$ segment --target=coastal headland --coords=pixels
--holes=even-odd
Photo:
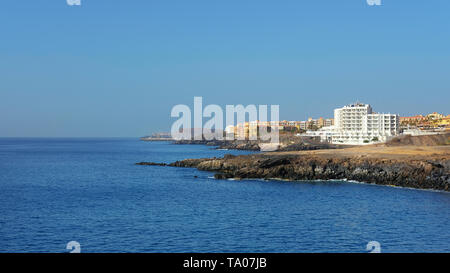
[[[174,144],[183,145],[189,144],[196,145],[203,145],[215,147],[215,149],[236,150],[261,151],[263,146],[268,144],[266,142],[258,140],[206,140],[177,140],[173,141]],[[322,143],[310,137],[299,137],[292,134],[280,134],[280,141],[277,150],[280,151],[298,151],[307,150],[330,149],[336,149],[346,147],[341,145],[335,145],[327,143]]]
[[[240,156],[226,155],[222,158],[187,159],[168,164],[147,162],[135,163],[139,165],[165,165],[175,167],[183,167],[196,168],[200,170],[215,172],[215,179],[265,179],[269,180],[278,179],[295,181],[300,180],[349,180],[382,185],[450,191],[450,145],[446,145],[450,135],[446,134],[440,138],[446,143],[424,142],[427,138],[421,137],[419,143],[423,145],[402,145],[402,141],[396,141],[380,145],[372,145],[352,147],[340,149],[329,149],[260,153]],[[417,143],[417,141],[411,142],[409,138],[407,143]]]

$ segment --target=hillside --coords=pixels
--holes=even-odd
[[[450,145],[450,133],[446,133],[444,134],[432,135],[416,136],[412,136],[408,135],[402,136],[397,137],[386,143],[380,145],[387,146],[403,146],[407,145],[422,146],[429,146],[446,145]]]

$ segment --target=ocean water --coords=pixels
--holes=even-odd
[[[209,147],[197,145],[175,145],[165,142],[142,142],[136,139],[62,139],[0,138],[0,252],[67,252],[66,246],[69,241],[80,242],[82,252],[365,252],[368,241],[380,242],[382,252],[450,252],[450,193],[397,188],[337,181],[321,182],[294,182],[249,180],[241,181],[211,179],[213,174],[192,169],[151,166],[138,166],[133,163],[142,161],[171,162],[187,158],[222,156],[227,153],[244,154],[249,152],[213,150]]]

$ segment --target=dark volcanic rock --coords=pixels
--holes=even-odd
[[[179,140],[172,143],[177,144],[195,144],[199,145],[216,146],[218,150],[219,149],[241,150],[260,151],[259,143],[261,142],[257,141],[241,140],[234,140],[230,141],[226,140]]]
[[[167,164],[166,163],[162,163],[148,162],[141,162],[137,163],[134,164],[138,165],[142,165],[153,166],[167,166]]]
[[[219,149],[240,150],[260,151],[261,149],[259,145],[266,142],[258,140],[208,140],[204,139],[202,140],[177,140],[172,143],[177,144],[195,144],[200,145],[215,146]],[[304,141],[298,137],[283,137],[279,139],[281,144],[278,151],[299,151],[308,150],[331,149],[335,149],[342,148],[342,146],[325,143],[314,141]]]
[[[449,191],[450,187],[449,159],[444,159],[439,161],[404,159],[390,159],[364,158],[360,156],[343,158],[324,158],[313,155],[271,154],[253,154],[255,155],[235,156],[228,155],[223,158],[199,159],[190,159],[176,162],[168,165],[178,167],[194,167],[202,170],[216,172],[215,178],[220,179],[235,178],[239,179],[250,178],[301,180],[320,180],[344,179],[376,184]]]
[[[231,159],[237,157],[235,155],[229,154],[225,154],[224,157],[224,159]]]
[[[216,173],[214,176],[215,179],[228,179],[234,177],[230,174],[222,173]]]
[[[261,168],[270,168],[281,165],[286,165],[290,163],[290,159],[282,156],[274,156],[276,157],[266,159],[262,162],[260,163],[258,167]]]
[[[310,150],[329,149],[336,149],[341,148],[340,146],[326,143],[316,143],[312,144],[302,143],[293,143],[295,144],[290,144],[282,147],[277,150],[280,151],[297,151]]]

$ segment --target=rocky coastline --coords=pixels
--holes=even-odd
[[[404,147],[400,148],[378,147],[371,147],[347,149],[313,151],[293,152],[283,152],[263,153],[239,156],[227,155],[221,158],[188,159],[167,164],[145,162],[135,163],[139,165],[161,165],[166,166],[196,168],[200,170],[214,172],[215,179],[265,179],[269,180],[278,179],[295,181],[304,180],[350,180],[381,185],[386,185],[422,189],[428,189],[444,191],[450,191],[450,149],[449,145],[440,147]]]
[[[213,146],[217,149],[235,150],[262,151],[261,146],[266,143],[256,140],[213,140],[178,140],[173,142],[174,144],[185,145],[200,145]],[[298,137],[296,137],[291,139],[281,138],[280,144],[277,151],[303,151],[307,150],[330,149],[335,149],[342,148],[338,145],[334,145],[326,143],[321,143]]]
[[[214,146],[216,150],[217,149],[237,150],[260,151],[259,141],[239,140],[225,141],[227,140],[178,140],[173,142],[174,144],[183,145],[199,145]]]

